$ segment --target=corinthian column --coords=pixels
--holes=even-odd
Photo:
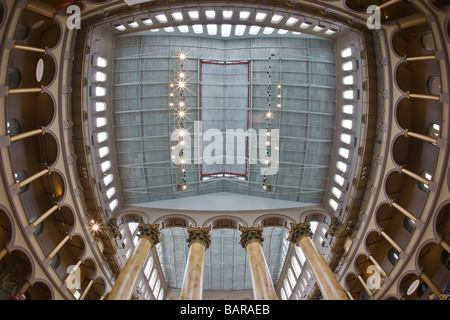
[[[325,300],[349,300],[346,294],[335,277],[328,264],[323,257],[317,250],[311,238],[312,234],[310,227],[309,222],[304,222],[306,223],[291,224],[291,229],[288,240],[295,245],[298,245],[302,250],[308,263],[309,267],[322,294]]]
[[[211,242],[210,239],[210,227],[200,228],[192,227],[188,227],[188,237],[187,241],[190,249],[183,282],[182,286],[180,300],[202,300],[203,284],[204,256],[206,249],[208,249]]]
[[[255,300],[277,300],[277,297],[262,249],[262,241],[264,240],[262,236],[263,230],[263,226],[251,227],[242,227],[241,225],[240,230],[242,233],[240,243],[242,247],[246,249],[249,263],[253,290]]]
[[[159,224],[148,224],[140,223],[138,227],[139,235],[139,241],[136,247],[120,273],[108,297],[108,300],[130,300],[137,283],[138,279],[148,255],[152,247],[162,241],[159,230]]]

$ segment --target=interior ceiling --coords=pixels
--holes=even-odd
[[[113,119],[115,146],[120,182],[124,204],[135,204],[222,192],[234,193],[317,204],[322,203],[326,188],[333,146],[335,119],[335,84],[334,41],[298,35],[291,37],[257,37],[235,40],[225,40],[217,38],[198,37],[192,32],[182,36],[174,36],[164,33],[149,35],[131,35],[116,38],[113,83]],[[254,129],[258,132],[267,128],[266,114],[268,106],[268,85],[279,83],[283,86],[280,90],[282,108],[272,108],[271,129],[279,129],[279,168],[277,174],[266,177],[266,183],[272,190],[264,190],[261,157],[252,165],[205,165],[205,161],[186,165],[186,191],[179,190],[180,180],[180,168],[171,161],[171,135],[178,125],[176,108],[170,107],[169,84],[174,82],[179,65],[177,61],[179,52],[187,52],[188,60],[184,66],[189,79],[185,95],[187,116],[185,126],[193,136],[194,121],[202,120],[203,134],[209,128],[216,128],[223,134],[223,152],[226,153],[226,129]],[[232,66],[200,64],[199,60],[232,61],[246,61],[248,65]],[[202,177],[202,173],[220,173],[229,172],[247,175],[244,179],[221,177]],[[209,142],[203,142],[203,151],[215,138]],[[270,94],[278,93],[273,89]],[[194,155],[193,142],[191,148]]]

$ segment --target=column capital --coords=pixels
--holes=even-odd
[[[149,240],[152,244],[154,246],[163,241],[160,235],[159,228],[159,224],[148,224],[141,222],[140,221],[138,228],[138,234],[139,238],[145,238]]]
[[[209,227],[203,227],[205,228],[197,227],[193,227],[189,226],[187,227],[188,235],[188,239],[186,240],[189,244],[189,248],[191,244],[196,242],[201,243],[205,246],[206,249],[208,249],[211,243],[210,236],[210,232],[211,228]]]
[[[339,236],[339,235],[345,228],[343,224],[339,222],[339,219],[335,217],[331,217],[331,222],[325,235],[327,236],[329,235],[333,237],[334,236]]]
[[[295,223],[291,223],[291,227],[289,235],[287,239],[289,241],[295,245],[297,245],[299,240],[303,237],[306,236],[312,236],[313,234],[310,228],[310,223],[311,222],[307,221],[305,222]]]
[[[257,242],[261,243],[265,240],[262,236],[263,230],[263,226],[254,226],[248,227],[240,226],[239,230],[241,231],[241,239],[239,243],[244,248],[246,248],[247,244],[251,242],[257,241]]]

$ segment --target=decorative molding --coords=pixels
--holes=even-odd
[[[239,243],[243,248],[247,248],[245,247],[251,242],[257,241],[257,242],[261,243],[265,240],[262,236],[263,230],[263,226],[254,226],[248,227],[240,226],[239,230],[241,231],[241,239]]]
[[[289,241],[295,245],[297,245],[299,240],[303,237],[306,236],[313,236],[313,234],[310,228],[310,223],[308,220],[307,222],[299,223],[291,223],[291,229],[289,235],[287,239]]]
[[[153,247],[154,246],[161,242],[162,242],[162,237],[161,239],[159,228],[159,224],[148,224],[141,222],[140,221],[138,228],[138,234],[139,238],[145,238],[152,242]]]
[[[192,227],[188,226],[187,228],[188,234],[188,239],[186,240],[189,244],[189,248],[192,243],[201,243],[208,249],[211,243],[210,236],[210,232],[211,228],[209,227]]]
[[[338,218],[334,217],[332,217],[331,222],[325,234],[326,237],[330,236],[334,237],[338,237],[341,232],[345,229],[345,226],[341,223],[340,222]]]

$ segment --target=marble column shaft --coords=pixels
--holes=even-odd
[[[184,277],[181,291],[180,300],[202,300],[203,286],[204,256],[206,250],[210,244],[210,228],[200,228],[188,227],[189,238],[187,240],[190,249]]]
[[[312,232],[310,231],[309,222],[304,223],[291,224],[291,231],[288,240],[297,245],[302,249],[309,267],[320,290],[325,300],[349,300],[345,292],[340,285],[328,264],[316,248],[311,238]]]
[[[152,247],[162,241],[159,232],[159,226],[140,223],[139,226],[139,242],[120,273],[111,291],[108,296],[108,300],[130,300],[136,286],[138,279],[148,255]]]
[[[255,300],[277,300],[277,298],[268,267],[261,246],[263,240],[262,236],[263,226],[257,227],[240,227],[241,233],[242,231],[240,244],[246,249],[252,280],[253,291]]]

